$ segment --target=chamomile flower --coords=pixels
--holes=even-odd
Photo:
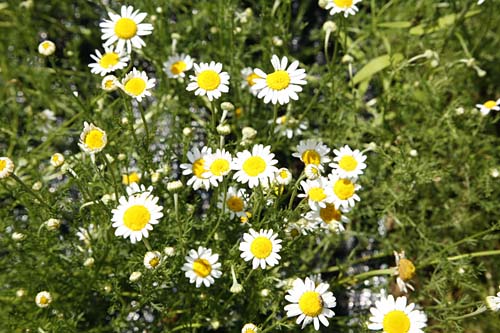
[[[239,189],[230,185],[225,195],[221,193],[218,200],[217,207],[222,210],[224,206],[229,213],[232,220],[235,216],[240,217],[246,217],[246,212],[248,196],[245,189]]]
[[[278,264],[280,257],[278,253],[281,249],[282,245],[280,244],[283,240],[277,239],[278,234],[274,234],[272,229],[266,230],[262,229],[258,232],[251,228],[248,233],[244,233],[243,240],[240,244],[239,249],[242,251],[241,256],[246,262],[252,260],[252,268],[257,269],[260,265],[260,269],[264,269],[268,266],[272,267]]]
[[[297,147],[297,152],[292,154],[293,158],[294,157],[300,158],[301,160],[306,166],[310,164],[316,165],[323,172],[323,164],[328,163],[331,159],[326,155],[330,152],[330,148],[329,148],[321,142],[314,139],[308,139],[300,141]]]
[[[146,13],[140,13],[139,10],[134,11],[133,6],[122,6],[121,9],[120,15],[109,12],[108,13],[110,20],[105,20],[100,23],[102,34],[102,39],[107,41],[104,44],[105,47],[110,46],[117,42],[115,52],[121,52],[126,47],[128,55],[130,54],[133,47],[139,49],[146,45],[141,36],[152,34],[153,27],[151,24],[145,23],[141,23],[147,15]]]
[[[298,96],[297,93],[303,91],[301,86],[307,83],[305,80],[306,74],[304,69],[298,69],[299,63],[297,60],[291,63],[287,69],[288,58],[284,57],[280,60],[277,55],[272,55],[271,62],[274,68],[274,73],[268,74],[257,68],[254,69],[255,74],[260,77],[252,80],[256,83],[252,88],[259,91],[257,98],[264,99],[264,103],[268,104],[270,102],[274,104],[278,103],[282,105],[289,103],[290,99],[294,100],[298,100]]]
[[[63,165],[65,161],[64,155],[63,155],[60,153],[56,153],[52,155],[50,159],[50,162],[53,167],[57,168]]]
[[[274,165],[278,163],[274,158],[274,154],[270,152],[270,146],[264,146],[260,144],[253,145],[252,152],[246,150],[242,152],[238,152],[236,158],[233,159],[233,169],[237,170],[233,177],[234,179],[243,184],[248,183],[250,188],[256,187],[260,184],[263,186],[268,186],[270,181],[272,180],[277,169]]]
[[[299,326],[302,322],[302,329],[312,322],[316,331],[320,329],[320,323],[327,327],[329,323],[327,318],[331,318],[336,314],[330,309],[336,306],[336,298],[334,297],[332,292],[328,291],[330,285],[326,283],[319,283],[317,286],[308,276],[303,280],[299,278],[294,280],[292,289],[287,291],[288,293],[285,297],[286,300],[291,303],[285,306],[284,310],[287,311],[287,317],[293,317],[298,316],[296,322]]]
[[[164,70],[167,75],[167,77],[172,78],[184,78],[186,72],[192,69],[193,65],[193,59],[189,55],[183,54],[180,55],[177,54],[170,56],[166,62],[164,62]]]
[[[55,44],[51,41],[50,40],[46,40],[42,42],[41,42],[38,47],[38,52],[44,56],[49,56],[53,54],[55,52],[56,48]]]
[[[104,77],[101,82],[101,87],[104,91],[109,92],[116,90],[118,88],[119,84],[117,77],[113,75],[108,75]]]
[[[205,177],[209,178],[211,183],[216,187],[219,181],[220,183],[225,175],[226,176],[231,170],[232,158],[231,154],[223,149],[217,149],[214,153],[207,156],[205,160],[205,165],[207,172],[205,175]]]
[[[222,64],[213,62],[207,63],[194,64],[195,75],[190,75],[190,82],[186,88],[189,91],[195,91],[195,96],[202,96],[206,95],[209,101],[220,98],[222,93],[227,93],[229,90],[229,81],[230,77],[227,72],[222,72]]]
[[[36,305],[41,308],[45,308],[49,306],[52,301],[52,297],[50,293],[46,291],[42,291],[38,293],[35,298]]]
[[[147,190],[139,193],[135,192],[131,195],[129,194],[128,198],[124,196],[120,197],[118,207],[112,210],[112,226],[116,228],[115,233],[116,236],[122,236],[124,239],[130,237],[130,241],[134,244],[138,241],[149,236],[149,231],[153,230],[153,224],[158,224],[163,215],[162,211],[164,207],[157,205],[159,198],[152,195],[150,191]],[[138,185],[134,183],[137,188],[140,189]]]
[[[122,184],[126,185],[130,185],[134,183],[138,183],[139,182],[141,178],[141,174],[135,171],[130,172],[132,173],[122,175]]]
[[[351,178],[356,177],[363,174],[363,169],[365,169],[367,165],[363,162],[366,160],[366,156],[357,149],[353,151],[348,145],[346,145],[338,150],[335,149],[334,152],[335,156],[332,163],[328,164],[340,177],[345,178]]]
[[[211,148],[204,146],[201,151],[196,147],[192,148],[192,150],[187,152],[187,157],[190,163],[184,163],[180,165],[181,169],[184,169],[182,173],[184,175],[193,175],[187,182],[188,187],[192,185],[194,190],[198,190],[200,188],[207,190],[209,189],[211,184],[210,180],[207,176],[208,171],[206,168],[205,160],[211,153]],[[218,183],[215,181],[216,185]]]
[[[489,100],[487,101],[483,104],[476,104],[476,106],[479,110],[482,115],[485,116],[489,114],[491,110],[496,111],[500,111],[500,99],[499,99],[495,101],[493,100]]]
[[[6,178],[10,176],[14,170],[14,164],[12,160],[10,158],[6,157],[0,157],[0,179],[2,179]]]
[[[309,164],[307,164],[304,169],[304,173],[307,179],[311,180],[315,180],[321,177],[321,175],[323,168],[321,165]]]
[[[162,259],[161,254],[160,252],[156,251],[149,251],[145,253],[144,260],[143,259],[144,266],[148,269],[153,269],[157,268],[160,264]]]
[[[292,179],[292,175],[290,171],[286,168],[280,168],[275,174],[274,180],[277,184],[282,185],[289,185]]]
[[[252,323],[248,323],[244,325],[241,331],[241,333],[258,333],[259,331],[258,327]]]
[[[188,256],[185,257],[187,262],[183,265],[182,270],[185,271],[185,276],[190,279],[190,283],[195,283],[197,289],[203,284],[208,287],[215,282],[214,278],[218,278],[223,274],[220,270],[221,264],[218,262],[219,254],[212,254],[212,250],[200,246],[197,250],[191,249]]]
[[[355,183],[354,179],[345,178],[341,178],[337,173],[331,173],[328,177],[333,194],[333,202],[336,208],[343,207],[344,209],[348,209],[355,206],[355,201],[360,201],[360,197],[355,193],[362,187]]]
[[[325,8],[326,10],[330,10],[330,15],[334,15],[338,13],[344,13],[344,17],[348,17],[349,14],[354,16],[359,9],[356,5],[358,3],[362,1],[360,0],[329,0]]]
[[[423,328],[426,327],[427,318],[424,312],[415,309],[415,304],[413,303],[407,305],[407,301],[406,297],[398,297],[395,301],[394,296],[390,295],[387,297],[383,297],[379,300],[375,302],[375,307],[369,308],[372,315],[369,319],[368,329],[373,330],[383,330],[384,333],[424,333]]]
[[[154,88],[156,80],[153,78],[149,79],[145,71],[139,71],[134,67],[132,71],[127,74],[122,80],[120,87],[125,93],[141,102],[143,97],[147,96],[151,96],[150,89]]]
[[[276,133],[286,137],[289,139],[293,138],[295,136],[303,135],[303,131],[307,130],[308,126],[308,123],[304,121],[302,122],[291,116],[284,115],[277,118],[275,122],[276,125],[274,131]]]
[[[300,184],[304,192],[299,194],[298,197],[303,198],[308,198],[308,203],[311,209],[315,210],[321,207],[326,207],[326,203],[331,202],[332,199],[331,190],[327,179],[323,177],[315,180],[309,180],[301,181]]]
[[[330,230],[339,233],[345,230],[345,229],[342,223],[348,223],[349,219],[345,216],[341,210],[335,207],[334,203],[326,203],[325,206],[315,210],[312,210],[305,215],[306,219],[312,222],[317,224],[320,228]]]
[[[84,122],[84,128],[80,136],[79,146],[84,152],[89,154],[93,157],[95,153],[100,152],[106,146],[107,142],[107,136],[105,131],[91,123]]]
[[[403,251],[400,253],[394,251],[394,253],[396,264],[395,272],[394,273],[397,277],[396,281],[399,288],[401,292],[408,293],[408,289],[414,290],[414,288],[408,281],[414,277],[416,269],[414,265],[410,260],[405,257],[405,252]]]
[[[259,91],[254,88],[255,84],[255,79],[261,78],[254,72],[253,68],[247,67],[241,70],[242,79],[242,88],[248,88],[251,93],[255,96],[257,95]]]
[[[91,55],[91,57],[95,62],[88,65],[91,69],[91,73],[98,74],[104,76],[107,74],[126,67],[128,62],[130,58],[127,54],[123,52],[119,53],[115,51],[113,47],[105,47],[105,51],[103,55],[99,50],[95,50],[96,55]]]
[[[488,307],[491,311],[497,312],[500,311],[500,292],[499,292],[495,295],[497,296],[487,296],[486,299],[486,303]]]

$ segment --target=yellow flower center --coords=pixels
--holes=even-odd
[[[119,60],[119,56],[118,54],[114,52],[110,52],[103,55],[101,59],[99,61],[99,65],[104,68],[109,69],[107,68],[111,68],[117,64],[118,64]]]
[[[346,179],[339,179],[334,185],[334,192],[340,200],[345,200],[349,198],[352,197],[355,192],[355,187],[353,183],[350,180]]]
[[[39,302],[41,303],[39,304],[45,305],[49,303],[49,299],[47,297],[43,296],[41,296]]]
[[[199,178],[204,178],[202,175],[207,171],[204,167],[205,160],[202,158],[195,161],[192,166],[192,170],[194,175]]]
[[[221,81],[220,78],[219,74],[213,70],[204,70],[204,71],[198,74],[197,81],[199,87],[207,91],[211,91],[216,89],[219,85]]]
[[[103,148],[104,144],[105,146],[104,137],[105,133],[103,131],[96,129],[92,129],[87,133],[85,137],[84,142],[87,147],[91,149],[98,149]]]
[[[285,179],[287,179],[289,174],[290,173],[286,170],[281,170],[279,173],[280,178]]]
[[[267,258],[271,253],[272,251],[272,243],[268,238],[261,236],[259,236],[254,239],[251,244],[250,249],[251,252],[256,258],[261,259]]]
[[[407,281],[411,279],[415,274],[416,269],[413,263],[409,260],[405,258],[401,258],[399,262],[398,268],[399,276],[403,281]]]
[[[323,308],[323,301],[319,293],[314,291],[307,291],[302,294],[299,300],[299,307],[302,312],[307,316],[312,317],[317,317],[322,312]]]
[[[184,61],[180,60],[172,64],[170,70],[172,74],[177,75],[178,75],[184,72],[187,66],[187,65]]]
[[[7,161],[2,159],[1,161],[0,159],[0,172],[4,170],[5,169],[7,165]]]
[[[320,154],[315,150],[307,150],[303,152],[302,156],[302,160],[306,165],[311,164],[319,165],[321,160]]]
[[[132,19],[128,18],[121,18],[116,22],[114,30],[117,37],[123,39],[130,39],[136,35],[137,31],[137,25]]]
[[[345,8],[350,8],[353,4],[353,0],[333,0],[333,1],[338,7]]]
[[[154,269],[157,265],[158,267],[158,265],[160,261],[158,257],[156,257],[152,258],[149,262],[149,265],[153,267]]]
[[[134,231],[138,231],[143,229],[147,225],[150,220],[151,215],[149,211],[145,206],[141,205],[133,205],[126,210],[123,217],[123,222],[126,227]]]
[[[286,71],[282,70],[278,70],[273,73],[267,75],[266,80],[268,87],[274,90],[282,90],[288,87],[290,83],[290,79],[291,80],[289,75]]]
[[[332,204],[326,204],[325,208],[320,208],[319,214],[321,218],[324,222],[328,224],[332,222],[333,221],[340,221],[341,217],[341,212],[335,208],[336,207]]]
[[[219,158],[221,159],[216,159],[210,166],[210,170],[213,175],[217,176],[221,176],[226,174],[230,170],[230,166],[229,162],[225,159]]]
[[[310,189],[309,190],[308,195],[311,200],[316,202],[320,202],[326,198],[327,197],[325,193],[324,192],[323,188],[319,187],[314,187]]]
[[[266,163],[262,157],[258,156],[253,156],[249,158],[243,163],[243,164],[242,168],[245,173],[250,176],[253,177],[257,176],[263,172],[266,168]]]
[[[244,206],[243,200],[240,197],[236,196],[232,196],[226,200],[227,207],[232,211],[235,212],[240,212],[243,210]]]
[[[254,79],[257,79],[261,77],[256,74],[252,72],[251,74],[246,77],[246,80],[249,86],[253,86],[255,83]]]
[[[47,41],[45,41],[42,43],[42,47],[46,50],[51,47],[51,43]]]
[[[240,106],[239,108],[236,108],[235,113],[236,117],[241,117],[242,113],[243,115],[243,110]]]
[[[204,259],[196,259],[193,263],[193,269],[194,273],[200,277],[204,278],[208,276],[211,273],[212,267],[208,260]]]
[[[287,120],[287,116],[282,116],[277,119],[277,123],[283,125],[285,124]]]
[[[140,177],[138,173],[137,172],[133,172],[128,175],[122,175],[122,183],[126,185],[132,184],[133,183],[137,183],[140,181]]]
[[[104,84],[105,88],[109,89],[113,88],[115,84],[114,85],[114,81],[113,79],[109,79],[105,81]]]
[[[351,171],[355,170],[358,164],[357,160],[352,156],[346,155],[342,157],[339,163],[340,168],[346,171]]]
[[[407,315],[407,314],[402,311],[398,310],[393,310],[385,315],[383,321],[383,328],[384,332],[389,333],[407,333],[410,328],[410,320]]]
[[[485,107],[489,109],[491,109],[497,105],[496,101],[490,100],[486,102],[482,105]]]
[[[254,329],[250,328],[247,329],[243,332],[248,333],[255,333],[256,331]]]
[[[139,77],[136,77],[132,78],[126,82],[124,87],[125,91],[134,96],[138,96],[142,94],[146,88],[146,84],[145,80]]]

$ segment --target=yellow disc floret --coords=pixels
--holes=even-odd
[[[132,19],[128,18],[121,18],[116,22],[114,30],[117,37],[123,39],[130,39],[136,35],[137,31],[138,30],[137,25]]]
[[[319,293],[314,291],[307,291],[302,294],[299,300],[299,307],[302,312],[307,316],[312,317],[317,317],[322,312],[323,308],[323,301]]]
[[[383,328],[384,332],[389,333],[407,333],[410,328],[410,320],[408,316],[405,312],[398,310],[393,310],[385,315],[383,321]]]
[[[352,156],[348,155],[346,155],[342,157],[339,162],[339,167],[344,170],[347,171],[351,171],[355,170],[358,164],[357,160]]]
[[[99,65],[102,67],[107,69],[112,67],[118,64],[119,60],[119,56],[118,54],[114,52],[110,52],[103,55],[101,59],[99,61]]]
[[[171,73],[175,75],[178,75],[184,72],[187,66],[187,65],[184,61],[180,60],[172,64],[170,68]]]
[[[319,165],[321,160],[320,154],[315,150],[307,150],[303,152],[301,158],[302,160],[306,165],[311,164]]]
[[[350,198],[354,195],[355,191],[355,185],[348,179],[338,179],[334,185],[334,192],[340,200],[345,200]]]
[[[319,214],[322,220],[323,221],[328,224],[332,222],[333,221],[340,221],[341,217],[341,212],[335,208],[335,205],[331,204],[326,204],[325,208],[320,208]]]
[[[264,159],[258,156],[252,156],[245,161],[242,166],[243,171],[247,174],[252,177],[258,176],[260,174],[265,171],[266,167],[266,163]]]
[[[192,170],[194,175],[199,178],[204,178],[203,175],[207,170],[206,170],[204,166],[205,162],[204,159],[199,159],[195,161],[192,166]]]
[[[134,96],[138,96],[142,94],[146,88],[146,84],[145,80],[139,77],[134,77],[127,81],[124,86],[125,91],[130,94]]]
[[[314,187],[310,189],[309,189],[308,193],[309,199],[313,200],[311,201],[319,202],[323,201],[327,197],[322,187]]]
[[[350,8],[353,4],[353,0],[333,0],[333,1],[338,7],[345,8]]]
[[[209,91],[211,91],[217,89],[221,82],[219,74],[213,70],[205,70],[198,74],[197,80],[198,86],[202,89]]]
[[[147,225],[150,220],[151,215],[149,211],[145,206],[141,205],[133,205],[126,210],[123,217],[123,222],[126,227],[134,231],[138,231],[143,229]]]
[[[230,170],[230,166],[229,162],[225,159],[219,158],[221,159],[216,159],[210,166],[210,170],[212,174],[216,176],[220,176],[224,175]]]
[[[415,275],[416,269],[413,263],[409,260],[405,258],[401,258],[399,262],[398,269],[399,276],[403,281],[407,281],[411,279]]]
[[[232,211],[235,212],[240,212],[243,210],[244,206],[243,200],[240,197],[236,196],[232,196],[226,200],[227,207]]]
[[[212,271],[212,267],[208,260],[204,259],[196,259],[193,263],[193,269],[194,273],[200,277],[204,278],[208,276],[211,272]]]
[[[271,253],[272,251],[272,243],[268,238],[261,236],[255,238],[252,242],[250,246],[250,250],[251,252],[256,258],[261,259],[267,258]]]
[[[104,137],[105,133],[102,131],[94,128],[87,133],[84,140],[85,145],[90,149],[102,149],[105,144]]]
[[[289,75],[287,71],[282,70],[278,70],[273,73],[268,75],[267,74],[266,81],[268,87],[274,90],[282,90],[288,87],[290,83],[291,80]]]

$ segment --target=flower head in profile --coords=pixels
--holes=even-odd
[[[312,164],[318,167],[322,172],[324,169],[323,164],[327,163],[331,160],[327,155],[330,151],[330,149],[320,141],[313,139],[309,139],[305,140],[301,140],[297,146],[297,152],[291,155],[300,159],[306,166]]]
[[[329,0],[325,8],[325,9],[330,11],[330,15],[334,15],[338,13],[343,13],[344,17],[348,17],[348,15],[355,15],[359,9],[356,5],[358,3],[362,1],[360,0]]]
[[[195,96],[202,96],[206,95],[209,101],[220,98],[222,93],[227,93],[229,90],[229,81],[230,77],[228,73],[222,71],[222,64],[213,62],[207,63],[194,64],[195,75],[190,75],[190,82],[186,88],[189,91],[195,91]]]
[[[10,158],[6,157],[0,157],[0,179],[3,179],[8,177],[13,173],[14,169],[14,164],[12,160]]]
[[[271,60],[274,70],[274,72],[267,74],[260,69],[256,68],[253,70],[258,77],[253,79],[254,85],[252,88],[259,91],[257,97],[264,100],[267,105],[270,101],[273,104],[279,103],[281,105],[289,103],[290,99],[294,100],[298,100],[298,96],[297,93],[302,91],[302,86],[307,83],[305,80],[306,74],[304,69],[298,69],[299,63],[297,60],[291,63],[287,68],[288,62],[288,58],[284,56],[280,61],[277,55],[273,55]]]
[[[141,23],[147,15],[146,13],[140,13],[139,10],[134,10],[133,6],[122,6],[121,9],[120,15],[109,12],[108,15],[111,18],[100,23],[102,34],[102,39],[105,40],[104,47],[108,47],[117,42],[115,52],[121,52],[126,46],[127,53],[130,54],[133,47],[139,49],[146,45],[141,37],[152,33],[153,29],[153,25],[146,23]]]
[[[50,40],[46,40],[42,42],[41,42],[38,47],[38,52],[44,56],[49,56],[53,54],[55,52],[56,48],[55,44],[51,41]]]
[[[193,65],[193,59],[189,55],[183,54],[180,55],[176,54],[169,57],[167,61],[162,65],[164,65],[163,69],[169,78],[184,78],[186,72],[192,69]]]
[[[344,214],[341,209],[336,208],[333,203],[326,203],[325,206],[315,210],[312,210],[306,214],[305,218],[312,223],[314,223],[320,228],[332,231],[336,233],[342,233],[345,229],[343,224],[349,222],[349,220]]]
[[[308,127],[308,123],[305,121],[300,121],[292,116],[283,115],[277,118],[275,122],[275,127],[274,132],[281,135],[291,139],[295,136],[301,136]]]
[[[335,156],[332,163],[328,164],[340,177],[347,178],[352,178],[361,175],[366,167],[365,161],[367,157],[357,149],[353,151],[348,145],[346,145],[338,150],[335,149],[334,152]]]
[[[258,233],[254,229],[250,229],[248,233],[244,233],[243,240],[240,244],[239,248],[241,252],[241,257],[246,261],[252,261],[252,268],[257,269],[260,265],[260,269],[264,269],[268,266],[272,267],[278,264],[280,257],[278,253],[283,246],[280,244],[283,240],[277,239],[278,234],[274,234],[272,229],[268,230],[261,229]]]
[[[397,276],[396,282],[401,292],[408,293],[408,289],[414,290],[414,288],[409,282],[415,275],[416,269],[412,261],[406,258],[404,250],[399,253],[394,250],[394,254],[396,263],[395,275]]]
[[[317,285],[308,277],[303,280],[298,278],[293,281],[293,288],[287,291],[288,293],[285,297],[285,299],[292,304],[286,305],[284,309],[287,313],[287,317],[293,317],[298,316],[296,323],[300,325],[302,322],[302,328],[303,328],[312,322],[316,331],[320,329],[320,323],[325,326],[329,326],[328,318],[331,318],[336,314],[330,309],[336,306],[336,298],[334,297],[332,292],[328,291],[330,285],[326,283],[320,283]]]
[[[217,182],[215,178],[211,181],[208,175],[208,171],[206,168],[206,159],[212,152],[211,148],[204,146],[200,151],[197,147],[193,147],[191,150],[187,152],[187,156],[189,163],[184,163],[180,164],[181,169],[183,169],[182,175],[193,175],[187,182],[187,186],[192,186],[194,190],[201,188],[207,190],[210,188],[211,182],[213,186],[217,186]]]
[[[488,115],[490,112],[491,111],[500,111],[500,99],[496,100],[489,100],[482,104],[476,104],[476,107],[479,109],[480,113],[484,116]]]
[[[281,168],[277,170],[274,177],[274,180],[276,184],[285,186],[289,184],[292,180],[293,177],[292,174],[289,169],[285,168]]]
[[[389,295],[388,297],[382,296],[381,299],[375,302],[375,306],[369,309],[372,315],[369,319],[368,329],[373,330],[382,330],[386,333],[424,333],[423,328],[426,327],[427,319],[425,313],[419,310],[415,310],[415,304],[413,303],[407,305],[407,297],[399,297],[395,300],[393,296]]]
[[[248,196],[245,189],[241,188],[239,189],[233,186],[230,186],[226,193],[220,193],[219,200],[216,206],[220,209],[224,209],[222,208],[225,207],[226,211],[229,212],[231,219],[235,217],[246,217],[246,213]]]
[[[91,69],[91,73],[98,74],[104,76],[107,74],[126,67],[128,62],[130,58],[127,54],[123,52],[119,53],[114,50],[114,47],[105,47],[104,53],[102,53],[98,50],[95,50],[95,55],[92,54],[91,57],[95,62],[88,65]]]
[[[56,168],[61,166],[64,164],[65,160],[64,155],[63,155],[60,153],[56,153],[51,156],[50,161],[51,165]]]
[[[203,284],[207,288],[215,282],[214,278],[218,278],[223,274],[220,270],[221,264],[218,262],[219,254],[212,254],[212,250],[201,246],[196,250],[193,249],[189,251],[189,255],[185,257],[186,261],[181,270],[185,271],[185,276],[190,279],[189,283],[195,283],[197,289]]]
[[[153,78],[148,78],[148,77],[145,71],[139,71],[134,67],[133,70],[126,75],[122,80],[120,87],[125,93],[141,102],[145,96],[151,96],[150,88],[151,89],[155,87],[156,80]]]
[[[108,75],[104,77],[101,82],[101,87],[104,91],[109,92],[116,90],[119,86],[120,85],[118,80],[116,76],[112,75]]]
[[[234,179],[243,184],[248,183],[250,188],[255,187],[259,185],[268,186],[278,169],[273,165],[277,164],[277,160],[274,159],[274,154],[270,152],[271,147],[258,144],[253,146],[252,151],[246,150],[242,152],[238,152],[236,157],[233,160],[233,168],[236,172],[233,177]]]
[[[106,146],[107,142],[107,136],[105,131],[91,123],[84,122],[84,128],[80,136],[79,145],[82,150],[92,156],[96,153],[100,152]]]
[[[497,296],[487,296],[485,300],[488,307],[491,311],[496,312],[500,311],[500,292],[499,292],[495,295]]]
[[[135,183],[127,189],[128,197],[124,196],[120,197],[118,207],[112,210],[112,225],[115,229],[115,235],[130,239],[133,244],[149,236],[149,232],[153,229],[153,224],[158,224],[163,215],[162,211],[163,207],[158,205],[159,198],[151,194],[152,186],[146,190],[144,186],[141,187]]]

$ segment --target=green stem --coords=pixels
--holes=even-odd
[[[152,251],[152,248],[147,238],[143,238],[143,241],[148,251]]]
[[[53,207],[52,207],[48,204],[36,193],[21,180],[17,175],[13,174],[10,176],[19,184],[23,187],[23,189],[39,201],[40,205],[41,204],[50,211],[52,212],[53,211]]]
[[[338,284],[342,284],[347,283],[351,284],[356,283],[371,277],[374,276],[387,275],[391,275],[395,272],[394,268],[386,268],[388,269],[383,269],[373,270],[366,272],[347,277],[338,281]]]
[[[478,309],[471,313],[466,314],[461,316],[452,317],[448,317],[447,320],[459,320],[471,317],[473,317],[487,311],[488,308],[484,305],[483,305],[478,308]]]
[[[137,103],[139,104],[139,108],[145,131],[146,139],[146,150],[150,149],[149,148],[149,138],[150,140],[149,130],[147,124],[147,120],[146,122],[144,107],[143,109],[142,103]]]
[[[293,205],[294,200],[297,194],[298,189],[298,185],[299,187],[301,181],[306,178],[306,176],[304,172],[300,175],[299,179],[296,182],[293,187],[293,189],[289,202],[288,206],[288,210],[291,210]]]

